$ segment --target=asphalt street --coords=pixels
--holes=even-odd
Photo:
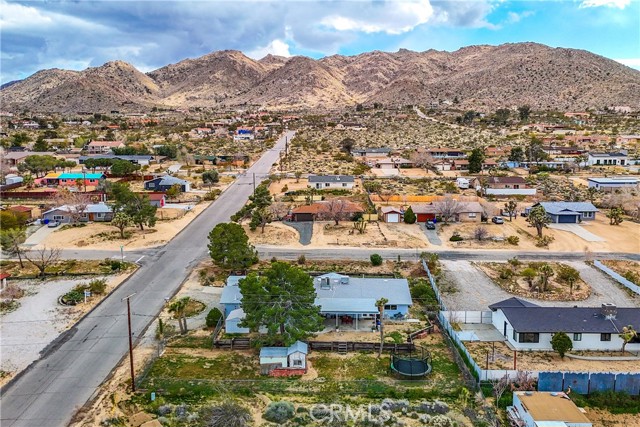
[[[231,215],[244,205],[253,190],[254,173],[256,184],[267,177],[272,166],[279,159],[279,152],[284,149],[285,139],[284,135],[272,149],[265,153],[245,174],[241,176],[211,205],[165,246],[153,250],[125,252],[128,261],[138,260],[142,267],[103,301],[99,306],[67,332],[60,336],[42,357],[2,390],[0,401],[0,424],[4,427],[50,427],[67,425],[77,409],[81,408],[95,393],[114,368],[128,353],[128,342],[126,304],[121,298],[136,293],[131,299],[133,336],[137,340],[162,309],[166,298],[175,294],[194,266],[207,255],[207,235],[216,224],[228,221]],[[100,258],[120,256],[118,251],[65,251],[64,257],[71,255],[80,258],[82,253]],[[295,132],[288,132],[285,137],[292,138]]]

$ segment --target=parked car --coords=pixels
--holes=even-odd
[[[504,223],[504,219],[502,217],[498,216],[494,216],[493,218],[492,216],[492,222],[495,224],[502,224]]]
[[[54,228],[60,225],[60,221],[50,221],[47,225],[47,227],[52,228]]]
[[[436,226],[434,222],[429,220],[429,221],[426,222],[426,228],[429,230],[435,230],[436,228]]]

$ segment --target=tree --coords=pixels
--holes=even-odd
[[[517,162],[519,163],[524,162],[525,158],[525,156],[523,148],[519,146],[512,148],[509,155],[508,160],[513,162]]]
[[[219,182],[219,174],[217,170],[213,169],[203,172],[201,176],[203,183],[209,187],[209,190],[211,190],[211,186],[216,183]]]
[[[120,236],[123,240],[125,237],[124,232],[126,228],[134,225],[132,218],[124,212],[117,212],[112,219],[111,224],[120,230]]]
[[[594,203],[596,197],[600,192],[597,188],[593,187],[589,187],[587,190],[587,197],[590,203]]]
[[[529,144],[528,149],[528,161],[538,163],[538,162],[547,160],[549,157],[547,153],[543,149],[543,141],[535,137],[532,137]]]
[[[261,233],[265,234],[264,233],[265,228],[267,224],[272,222],[273,218],[272,211],[267,207],[253,209],[249,226],[251,231],[255,231],[258,226],[261,227]]]
[[[462,207],[460,203],[456,200],[450,197],[446,197],[443,201],[437,202],[436,207],[436,211],[442,218],[445,224],[446,224],[461,211]]]
[[[287,204],[283,202],[277,201],[279,202],[273,202],[270,207],[269,205],[269,210],[274,219],[279,220],[281,220],[285,218],[289,212],[289,208]]]
[[[82,218],[90,203],[90,198],[85,194],[78,192],[71,192],[68,188],[63,188],[54,194],[54,203],[58,206],[66,206],[67,212],[73,225],[77,224]]]
[[[26,251],[22,246],[26,239],[26,233],[24,228],[13,228],[5,229],[3,228],[0,232],[0,245],[3,251],[10,255],[14,255],[18,257],[21,268],[24,268],[22,257]]]
[[[501,109],[496,110],[495,115],[495,122],[500,125],[505,125],[510,117],[511,111],[508,109],[503,108]]]
[[[474,148],[468,158],[469,166],[469,173],[478,173],[482,170],[482,166],[485,159],[485,154],[481,148]]]
[[[32,151],[37,152],[44,152],[48,151],[49,147],[48,143],[45,140],[44,136],[39,136],[32,148]]]
[[[404,222],[408,224],[413,224],[416,222],[417,218],[410,205],[405,212],[404,215]]]
[[[376,306],[379,312],[380,334],[380,343],[379,352],[378,356],[380,357],[382,354],[384,342],[384,314],[385,306],[389,300],[383,297],[376,301]]]
[[[504,377],[498,378],[493,378],[488,381],[491,383],[493,393],[495,398],[494,404],[497,408],[500,400],[505,391],[511,386],[511,382],[509,376],[505,375]]]
[[[342,151],[346,152],[346,153],[350,154],[355,144],[355,140],[351,138],[347,137],[348,138],[343,139],[340,144]]]
[[[528,284],[530,289],[533,287],[533,281],[537,274],[536,270],[530,267],[523,269],[520,273],[520,275],[525,279]]]
[[[173,199],[177,198],[182,192],[182,188],[180,184],[173,184],[167,191],[166,189],[166,194],[168,198]]]
[[[347,202],[343,200],[339,199],[331,199],[324,204],[324,208],[323,212],[324,216],[329,219],[334,221],[336,226],[338,225],[340,221],[344,219],[346,214],[346,206]]]
[[[133,222],[143,231],[145,226],[153,227],[156,222],[156,216],[157,207],[151,204],[147,195],[134,193],[127,184],[117,183],[113,183],[108,188],[108,193],[113,202],[111,205],[114,212],[123,212],[132,218]]]
[[[371,180],[363,182],[363,186],[367,192],[372,193],[379,193],[382,187],[381,183],[377,181]]]
[[[508,214],[509,220],[510,221],[512,221],[512,217],[516,216],[517,212],[517,202],[515,201],[510,201],[504,204],[504,211]]]
[[[52,171],[61,166],[59,160],[52,156],[46,155],[32,155],[26,157],[23,163],[18,164],[18,170],[21,172],[29,172],[37,177],[45,174],[50,171]]]
[[[484,226],[477,226],[474,230],[474,238],[478,241],[482,241],[486,240],[489,234],[487,230]]]
[[[8,210],[0,211],[0,230],[3,230],[15,228],[20,228],[24,226],[27,220],[26,214],[20,212],[16,212]]]
[[[40,271],[39,277],[44,277],[46,268],[59,261],[61,249],[57,248],[51,248],[47,249],[44,245],[41,249],[29,251],[24,253],[25,258]]]
[[[175,314],[173,315],[178,321],[179,326],[180,330],[183,335],[188,332],[186,317],[186,309],[191,299],[190,297],[183,297],[169,304],[168,312]]]
[[[523,105],[518,108],[519,115],[520,121],[524,121],[523,122],[528,120],[530,116],[531,109],[529,105]]]
[[[538,272],[540,276],[541,292],[546,292],[548,284],[549,278],[553,276],[555,274],[553,269],[549,264],[545,263],[539,268]]]
[[[31,139],[26,132],[21,132],[14,134],[11,141],[11,146],[14,147],[20,147],[30,142],[32,140]]]
[[[299,183],[299,181],[302,175],[302,172],[297,170],[297,171],[294,172],[294,175],[296,179],[296,183]]]
[[[113,159],[110,169],[110,173],[115,176],[123,176],[130,175],[137,171],[141,169],[141,166],[125,160]]]
[[[435,161],[433,157],[425,150],[419,150],[412,153],[411,158],[415,165],[422,168],[427,169],[433,165]]]
[[[623,341],[623,343],[621,351],[624,353],[627,344],[631,342],[639,342],[638,339],[638,335],[633,326],[632,325],[628,325],[628,326],[623,327],[622,331],[623,332],[619,334],[620,337]]]
[[[527,220],[531,225],[535,227],[539,238],[543,237],[543,228],[547,227],[551,221],[544,208],[542,205],[538,205],[531,208],[528,215]]]
[[[579,271],[572,267],[567,265],[561,264],[558,270],[558,278],[560,281],[568,284],[570,288],[570,294],[572,294],[574,284],[580,279],[580,275]]]
[[[34,184],[34,179],[32,175],[30,174],[26,174],[24,175],[23,176],[23,184],[28,188],[32,188]]]
[[[206,317],[206,323],[207,327],[211,328],[216,326],[220,320],[224,318],[224,316],[220,310],[216,307],[213,307],[209,312]]]
[[[209,235],[209,243],[208,247],[213,263],[226,270],[243,270],[258,262],[258,257],[253,246],[249,244],[247,235],[243,228],[239,225],[234,223],[221,223],[212,229]]]
[[[323,329],[323,319],[320,315],[320,307],[315,305],[316,293],[312,278],[301,269],[293,265],[282,262],[273,262],[269,268],[260,275],[252,272],[239,282],[239,286],[242,297],[241,307],[245,313],[245,318],[241,321],[239,326],[248,328],[254,332],[263,327],[267,329],[265,342],[272,344],[281,343],[288,346],[299,340],[304,340]]]
[[[614,207],[610,209],[610,210],[606,215],[606,217],[610,219],[610,225],[618,225],[623,222],[623,219],[624,211],[622,208],[618,207]]]
[[[573,347],[572,341],[566,333],[562,332],[558,332],[553,334],[551,341],[552,348],[559,354],[561,358],[564,358],[565,354],[570,351]]]

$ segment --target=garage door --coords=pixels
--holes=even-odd
[[[559,218],[559,223],[576,223],[578,222],[577,217],[576,215],[560,215]]]
[[[417,221],[420,222],[425,222],[429,220],[434,220],[435,218],[435,214],[430,213],[428,214],[417,214]]]
[[[387,214],[387,222],[390,223],[399,223],[400,221],[400,215],[396,213],[389,213],[391,214]]]

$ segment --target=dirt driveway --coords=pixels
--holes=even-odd
[[[457,291],[453,293],[443,293],[443,299],[448,310],[487,310],[489,305],[514,296],[499,287],[469,261],[441,261],[447,281],[455,285]],[[592,287],[592,295],[587,300],[566,302],[552,301],[544,301],[528,298],[524,299],[542,306],[585,306],[598,307],[603,303],[611,302],[620,307],[640,307],[640,297],[632,298],[628,293],[598,271],[583,262],[564,262],[578,270],[583,280]]]

